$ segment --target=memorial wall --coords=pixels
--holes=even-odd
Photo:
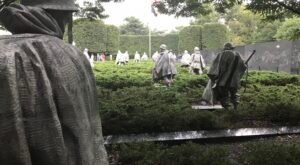
[[[236,47],[236,51],[240,52],[244,60],[247,59],[253,50],[256,50],[256,53],[250,61],[249,64],[249,69],[254,70],[267,70],[277,72],[286,72],[296,74],[300,74],[300,39],[295,41],[283,41],[273,42],[259,43]],[[207,64],[210,64],[217,54],[223,50],[220,49],[215,49],[211,50],[202,50],[201,52]]]

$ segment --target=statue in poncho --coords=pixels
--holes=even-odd
[[[154,63],[159,59],[160,54],[159,54],[157,50],[152,56],[152,59]]]
[[[227,109],[230,107],[229,98],[236,110],[239,103],[239,98],[238,90],[240,87],[240,80],[247,68],[239,53],[235,51],[233,45],[230,43],[226,43],[224,46],[224,50],[220,53],[217,56],[213,61],[208,73],[210,80],[208,84],[207,88],[213,88],[213,96],[215,101],[219,101],[224,108]],[[210,91],[206,89],[203,95],[205,96],[206,92]]]
[[[116,57],[115,64],[120,65],[125,65],[126,63],[126,59],[125,54],[124,54],[119,50]]]
[[[153,70],[153,77],[154,81],[163,80],[167,87],[170,87],[172,82],[173,82],[174,78],[177,73],[176,66],[176,57],[175,57],[171,54],[168,52],[167,47],[164,43],[160,47],[161,53],[160,51],[160,55],[155,64],[155,66]]]
[[[141,57],[139,53],[138,52],[137,50],[134,56],[134,61],[135,63],[139,63],[141,59]]]
[[[181,67],[189,67],[190,65],[191,59],[191,55],[187,52],[189,51],[185,50],[183,56],[182,54],[181,63]]]
[[[141,58],[141,61],[147,61],[148,59],[148,57],[146,53],[144,52]]]
[[[194,48],[194,53],[192,55],[190,59],[191,59],[190,72],[194,73],[192,74],[198,74],[196,75],[203,74],[204,71],[206,66],[202,55],[201,54],[200,49],[197,47]]]
[[[100,118],[98,112],[98,103],[94,76],[89,62],[80,50],[62,41],[65,25],[72,19],[72,12],[77,10],[73,0],[22,0],[20,4],[13,3],[3,8],[0,13],[0,21],[13,35],[0,37],[0,149],[0,163],[7,165],[101,165],[108,164],[102,134]]]

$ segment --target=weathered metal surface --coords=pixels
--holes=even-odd
[[[265,136],[276,135],[295,134],[299,134],[300,132],[300,126],[291,127],[287,127],[285,126],[283,127],[261,128],[252,128],[230,129],[218,130],[204,131],[206,130],[200,131],[196,131],[174,132],[169,133],[139,134],[135,134],[115,136],[108,136],[104,137],[105,141],[105,144],[128,143],[131,142],[140,142],[145,141],[143,142],[156,141],[174,141],[193,140],[212,139],[217,138],[244,137]]]

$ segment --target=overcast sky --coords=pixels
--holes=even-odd
[[[105,14],[109,14],[109,17],[103,20],[107,24],[112,24],[118,26],[125,23],[124,22],[123,20],[127,17],[133,16],[139,18],[146,26],[149,22],[150,24],[151,29],[156,29],[160,30],[169,31],[173,30],[178,26],[188,26],[192,18],[175,18],[174,16],[170,16],[159,14],[156,18],[151,11],[151,5],[150,5],[152,0],[125,0],[124,2],[120,3],[108,2],[110,3],[102,3],[105,9]],[[85,0],[78,0],[79,2],[83,2]]]

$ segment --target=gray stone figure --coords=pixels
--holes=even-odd
[[[98,103],[94,76],[89,62],[80,50],[62,40],[65,26],[71,18],[73,11],[77,10],[73,0],[24,0],[19,4],[13,3],[3,8],[0,13],[0,21],[13,35],[0,37],[0,149],[0,164],[11,165],[102,165],[108,164],[102,133],[101,123],[98,111]]]
[[[135,63],[139,63],[141,59],[141,57],[139,53],[138,52],[137,50],[134,56],[134,61]]]
[[[141,58],[141,61],[147,61],[148,59],[148,57],[146,53],[144,52]]]
[[[244,73],[247,68],[239,53],[235,51],[234,50],[235,47],[230,43],[226,43],[224,46],[224,50],[220,53],[217,56],[213,61],[213,62],[208,72],[208,75],[211,81],[213,90],[213,94],[216,100],[216,101],[220,101],[221,105],[226,109],[228,109],[230,105],[229,102],[229,96],[230,98],[235,110],[236,110],[239,103],[239,97],[238,90],[240,86],[240,80]]]
[[[118,65],[125,65],[126,63],[126,58],[125,53],[123,53],[119,50],[116,57],[115,64]]]
[[[176,65],[176,57],[175,57],[168,53],[167,46],[164,44],[163,43],[160,47],[160,55],[158,59],[155,64],[155,68],[153,70],[153,77],[154,81],[163,80],[164,80],[165,83],[167,87],[170,87],[176,74],[177,74]]]
[[[204,59],[203,58],[200,52],[200,49],[197,47],[194,48],[194,53],[192,55],[190,59],[191,60],[190,64],[191,62],[190,68],[192,73],[195,74],[200,75],[198,74],[203,74],[204,71],[206,66],[205,65]]]
[[[191,55],[187,52],[189,51],[185,50],[183,56],[182,54],[181,63],[181,67],[189,67],[191,62]]]
[[[159,59],[160,54],[159,54],[157,50],[152,56],[152,59],[154,63]]]

